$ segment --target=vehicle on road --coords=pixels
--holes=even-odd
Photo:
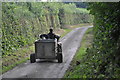
[[[32,63],[36,62],[36,59],[57,59],[58,61],[58,63],[62,63],[63,61],[62,49],[62,45],[61,42],[57,41],[57,39],[41,39],[36,41],[35,42],[35,53],[31,54],[30,57],[30,62]]]

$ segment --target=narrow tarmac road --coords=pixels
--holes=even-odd
[[[62,42],[63,48],[63,54],[64,62],[62,63],[56,63],[58,62],[54,60],[54,61],[39,60],[38,59],[36,63],[30,63],[30,61],[28,61],[25,63],[21,64],[13,69],[7,72],[2,75],[2,78],[62,78],[64,75],[69,66],[70,63],[80,45],[80,43],[85,32],[89,27],[92,27],[90,26],[86,27],[83,27],[77,28],[72,31],[65,36],[60,40]]]

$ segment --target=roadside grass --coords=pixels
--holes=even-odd
[[[83,24],[79,24],[71,26],[71,28],[73,28],[84,27],[94,25],[91,23],[81,23]]]
[[[65,36],[65,35],[71,31],[72,31],[72,29],[66,28],[65,30],[64,28],[64,33],[61,34],[61,38]]]
[[[64,74],[64,78],[79,78],[80,77],[79,72],[78,72],[81,67],[79,65],[83,63],[85,63],[81,61],[83,57],[86,53],[87,48],[91,46],[93,38],[93,37],[92,29],[94,28],[89,28],[84,35],[82,40],[80,48],[79,48],[74,57],[70,65],[68,71],[67,69],[65,76]],[[82,78],[86,78],[86,75],[85,77],[83,73]]]
[[[64,74],[64,78],[69,80],[70,79],[72,80],[73,78],[73,80],[77,78],[78,79],[82,79],[84,80],[85,77],[85,79],[89,78],[88,79],[90,78],[92,79],[96,79],[100,78],[98,79],[102,80],[106,78],[107,79],[111,79],[111,80],[115,79],[119,80],[120,78],[120,70],[119,66],[117,66],[115,65],[119,63],[115,62],[111,63],[113,62],[110,60],[112,62],[105,62],[106,60],[105,61],[106,57],[108,58],[106,59],[110,59],[110,57],[108,57],[109,54],[102,54],[102,57],[101,54],[94,52],[95,50],[92,45],[94,44],[92,44],[93,40],[93,32],[91,27],[90,29],[88,29],[83,38],[83,41],[82,39],[80,50],[79,48],[76,54],[73,59],[73,60],[70,65],[68,71],[67,69],[65,76]]]
[[[34,45],[31,45],[23,47],[12,53],[10,53],[6,56],[2,56],[2,64],[0,64],[1,67],[2,65],[2,71],[0,68],[0,75],[8,71],[9,70],[13,69],[14,67],[20,64],[25,62],[30,59],[30,57],[29,59],[30,54],[35,52],[34,49]],[[62,36],[60,37],[64,37],[64,36],[75,28],[80,27],[87,26],[91,24],[78,24],[80,25],[76,25],[70,26],[64,29],[63,28],[61,33],[57,33],[60,35]]]
[[[84,23],[80,24],[74,25],[69,25],[65,26],[64,31],[65,32],[61,34],[61,37],[63,37],[68,33],[74,29],[79,27],[83,27],[90,26],[93,24],[91,23]]]
[[[34,46],[32,45],[28,47],[25,47],[21,48],[13,53],[9,53],[7,56],[3,56],[2,61],[2,73],[6,72],[7,71],[20,64],[26,61],[27,60],[29,60],[29,55],[34,52]]]

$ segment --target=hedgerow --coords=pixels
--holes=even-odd
[[[86,55],[81,55],[82,51],[80,47],[80,50],[78,55],[76,56],[81,58],[77,58],[75,57],[77,64],[78,62],[80,63],[76,65],[72,64],[74,66],[70,67],[69,71],[65,76],[65,77],[70,78],[96,78],[94,79],[100,78],[101,80],[108,79],[112,79],[110,80],[116,79],[118,80],[120,77],[120,24],[119,18],[120,20],[120,2],[106,2],[108,3],[102,2],[96,2],[92,3],[89,3],[89,5],[88,9],[89,9],[91,14],[94,15],[94,25],[92,33],[93,35],[93,41],[91,45],[84,53]],[[82,56],[79,56],[80,55]]]
[[[119,22],[120,14],[120,2],[115,2],[107,3],[97,2],[95,3],[89,3],[89,9],[91,14],[94,15],[94,25],[93,32],[94,36],[93,43],[91,47],[87,49],[86,54],[80,61],[81,61],[81,63],[80,65],[76,67],[76,70],[73,74],[78,72],[77,77],[84,78],[120,78],[120,25],[119,27],[120,21]]]
[[[47,32],[50,27],[53,27],[54,29],[59,28],[64,28],[65,25],[70,25],[82,23],[87,23],[91,22],[89,13],[90,12],[85,9],[81,9],[77,8],[75,4],[69,3],[70,4],[60,3],[47,3],[40,2],[42,3],[32,2],[2,2],[2,54],[5,55],[9,54],[9,52],[12,52],[24,46],[33,44],[34,40],[37,39],[39,34]]]

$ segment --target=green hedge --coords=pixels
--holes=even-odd
[[[2,51],[3,55],[10,54],[8,53],[16,50],[24,46],[33,44],[34,40],[37,39],[39,34],[48,32],[48,29],[51,27],[55,28],[53,29],[60,28],[64,28],[65,25],[70,25],[82,23],[87,23],[91,21],[90,18],[89,11],[88,11],[85,9],[77,8],[75,4],[69,3],[71,4],[59,3],[42,3],[33,2],[35,3],[29,2],[18,2],[20,3],[14,2],[3,2],[2,5]]]
[[[83,60],[84,64],[82,69],[78,70],[85,73],[84,74],[84,75],[89,78],[91,77],[94,78],[120,78],[120,45],[120,25],[119,27],[120,21],[119,22],[120,15],[120,2],[103,3],[99,3],[95,2],[97,3],[89,3],[89,7],[90,13],[94,15],[94,39],[93,46],[91,48],[87,49],[87,54],[85,58]],[[89,70],[85,72],[84,71],[84,70]]]

